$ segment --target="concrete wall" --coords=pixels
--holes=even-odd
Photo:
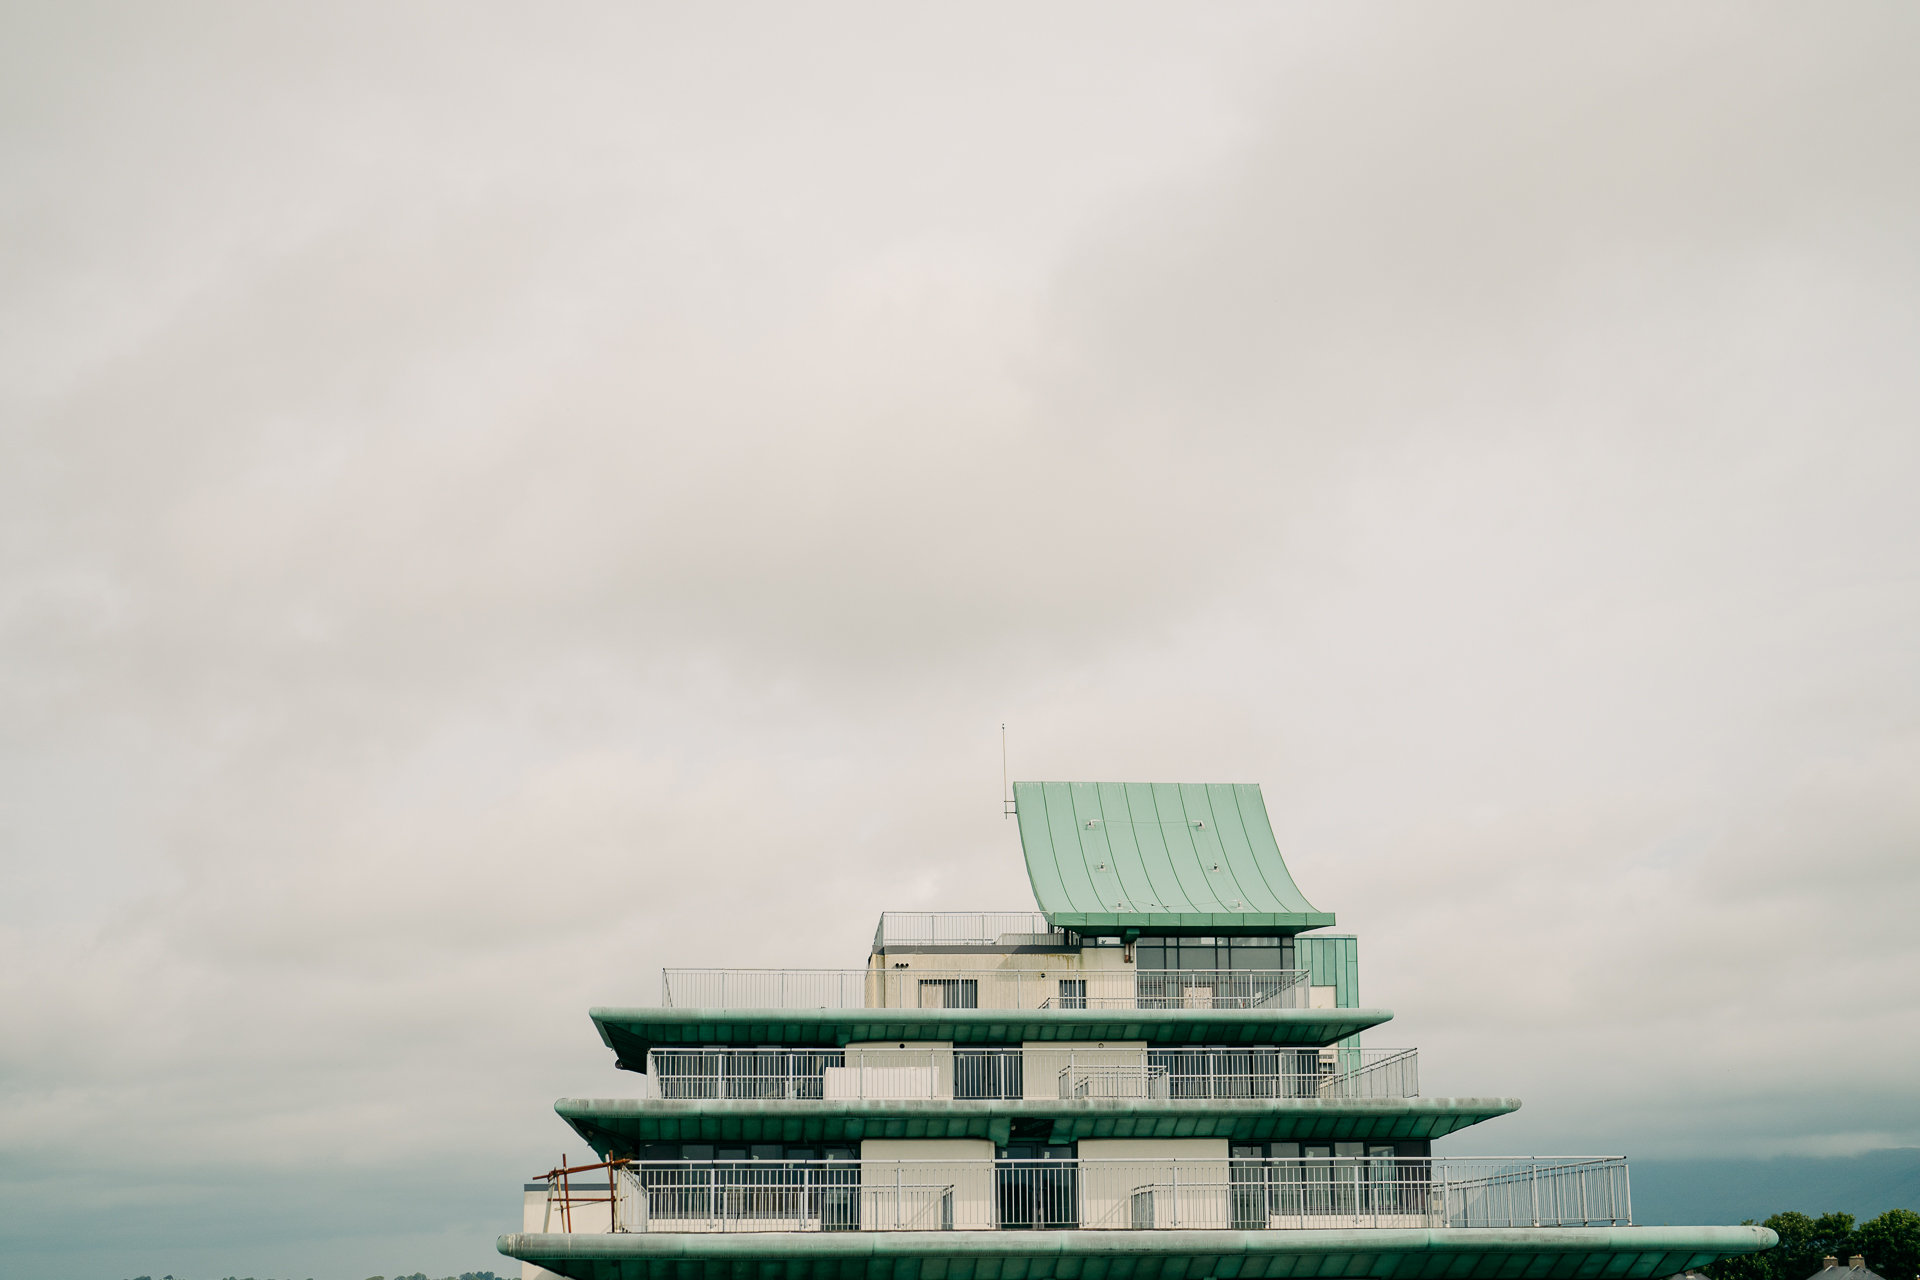
[[[524,1192],[522,1232],[538,1233],[544,1230],[558,1233],[564,1230],[559,1207],[556,1203],[548,1220],[548,1190],[544,1185]],[[607,1234],[611,1229],[611,1210],[607,1203],[590,1205],[575,1205],[571,1214],[574,1233]],[[524,1260],[521,1264],[521,1280],[565,1280],[556,1274]],[[606,1197],[606,1183],[595,1184],[590,1181],[573,1182],[572,1189],[575,1193]]]
[[[953,1098],[953,1052],[951,1042],[911,1041],[884,1041],[880,1042],[850,1042],[846,1047],[846,1067],[824,1069],[823,1090],[826,1099],[875,1098]]]
[[[1147,1067],[1146,1041],[1113,1041],[1061,1046],[1060,1042],[1029,1042],[1023,1045],[1023,1095],[1026,1100],[1060,1099],[1060,1074],[1070,1065],[1078,1072],[1089,1072],[1088,1095],[1093,1097],[1138,1096],[1123,1091],[1138,1087]]]
[[[1085,1139],[1080,1144],[1082,1228],[1127,1228],[1136,1220],[1159,1228],[1228,1229],[1232,1226],[1229,1191],[1229,1142],[1225,1139],[1171,1139],[1153,1140]],[[1091,1161],[1120,1160],[1131,1162],[1119,1168],[1104,1168]]]
[[[994,1143],[983,1139],[869,1139],[862,1142],[861,1228],[865,1230],[939,1229],[972,1230],[991,1229],[994,1221]],[[867,1161],[908,1161],[916,1163],[872,1166]]]

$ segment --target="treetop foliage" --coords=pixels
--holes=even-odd
[[[1757,1224],[1774,1230],[1781,1237],[1778,1246],[1761,1253],[1723,1259],[1704,1269],[1715,1280],[1807,1280],[1822,1268],[1824,1257],[1833,1256],[1843,1267],[1852,1255],[1864,1256],[1867,1268],[1888,1280],[1916,1280],[1920,1275],[1920,1213],[1905,1209],[1892,1209],[1857,1227],[1852,1214],[1828,1213],[1816,1218],[1794,1211],[1778,1213]]]

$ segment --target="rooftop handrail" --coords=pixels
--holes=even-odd
[[[1054,930],[1044,914],[1036,912],[883,912],[876,929],[873,949],[877,952],[888,946],[928,945],[933,946],[982,946],[994,944],[1007,935],[1064,937],[1065,930]]]
[[[1341,1157],[980,1160],[612,1161],[609,1226],[619,1232],[771,1232],[851,1230],[1149,1229],[1274,1230],[1322,1228],[1511,1228],[1632,1225],[1627,1165],[1621,1157],[1403,1157],[1382,1155]]]
[[[1419,1096],[1416,1049],[1259,1047],[1251,1048],[1105,1049],[1031,1046],[1022,1048],[804,1049],[652,1049],[641,1082],[643,1096],[672,1101],[752,1101],[1110,1099],[1175,1100],[1397,1098]]]
[[[766,969],[662,969],[662,1006],[684,1008],[978,1008],[1061,1009],[1306,1008],[1310,1002],[1310,976],[1307,970],[1253,969],[1179,970],[1120,968],[1079,969],[1057,965],[1050,968],[1007,968],[964,970],[877,968],[838,970]]]

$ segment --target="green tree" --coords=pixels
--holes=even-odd
[[[1920,1274],[1920,1214],[1908,1209],[1892,1209],[1862,1225],[1856,1235],[1860,1252],[1865,1256],[1868,1268],[1889,1280],[1915,1280]]]
[[[1705,1268],[1705,1273],[1714,1280],[1780,1280],[1776,1273],[1776,1263],[1778,1247],[1757,1253],[1740,1255],[1720,1259]],[[1744,1221],[1741,1225],[1757,1225],[1752,1218]]]
[[[1772,1216],[1763,1223],[1781,1235],[1775,1280],[1806,1280],[1822,1268],[1825,1257],[1834,1257],[1843,1267],[1850,1255],[1860,1250],[1853,1215],[1837,1212],[1826,1213],[1815,1219],[1796,1212],[1787,1212]]]

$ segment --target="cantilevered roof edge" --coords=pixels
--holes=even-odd
[[[1159,784],[1078,782],[1017,782],[1013,785],[1022,851],[1037,904],[1054,927],[1225,934],[1292,933],[1334,925],[1334,913],[1318,911],[1297,887],[1278,846],[1258,784]]]

